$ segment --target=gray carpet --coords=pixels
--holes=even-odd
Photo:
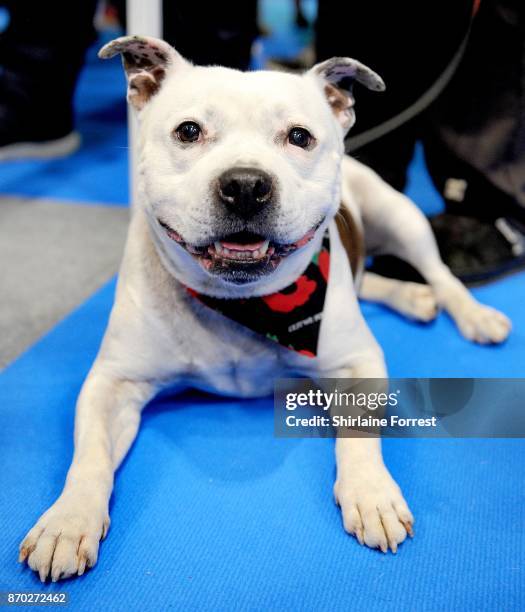
[[[125,208],[10,197],[0,197],[0,369],[8,364],[116,273],[121,259],[128,223],[128,212]]]

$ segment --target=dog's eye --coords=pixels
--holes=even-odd
[[[288,139],[289,143],[295,146],[302,148],[307,148],[311,144],[313,137],[307,129],[300,127],[293,127],[290,131],[288,135]]]
[[[192,121],[185,121],[176,128],[175,132],[180,141],[187,143],[196,142],[199,138],[201,133],[201,129],[199,125]]]

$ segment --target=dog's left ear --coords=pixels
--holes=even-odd
[[[151,98],[159,89],[169,69],[179,66],[190,65],[174,48],[164,41],[155,38],[139,36],[124,36],[111,41],[101,48],[98,54],[101,59],[109,59],[120,53],[128,84],[128,90],[127,99],[136,110],[141,110]]]
[[[379,75],[363,64],[351,58],[341,57],[336,57],[315,65],[307,74],[312,75],[319,81],[322,86],[327,100],[331,107],[333,112],[345,131],[349,130],[355,122],[353,86],[356,81],[371,90],[382,92],[385,88],[385,84]]]

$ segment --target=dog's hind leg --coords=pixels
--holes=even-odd
[[[438,309],[434,292],[429,285],[411,282],[406,282],[381,276],[371,272],[364,272],[359,291],[359,297],[363,300],[380,303],[409,318],[423,322],[431,321],[436,317]]]
[[[155,392],[150,384],[116,379],[94,369],[88,377],[78,400],[75,423],[75,448],[73,460],[62,492],[57,500],[40,518],[21,543],[19,560],[28,564],[45,581],[49,574],[53,581],[84,573],[86,568],[96,564],[100,540],[104,538],[109,527],[108,507],[113,485],[114,473],[135,438],[140,419],[141,409]]]
[[[438,305],[448,312],[457,325],[464,337],[479,343],[498,343],[504,341],[510,332],[511,324],[506,316],[494,309],[479,303],[441,260],[436,242],[429,223],[418,207],[405,196],[387,185],[374,171],[349,158],[344,161],[344,178],[352,192],[360,209],[365,230],[365,240],[370,254],[392,254],[409,263],[418,270],[432,288]]]

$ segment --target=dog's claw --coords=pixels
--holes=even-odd
[[[45,583],[47,579],[49,572],[50,567],[51,566],[48,565],[41,567],[39,571],[39,578],[42,583]]]
[[[82,556],[79,561],[78,572],[77,572],[79,576],[82,576],[84,574],[86,566],[86,558],[83,556]]]
[[[400,521],[403,525],[409,536],[412,538],[414,537],[414,532],[413,527],[411,523],[407,521]]]

